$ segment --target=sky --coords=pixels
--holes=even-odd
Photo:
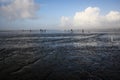
[[[120,28],[120,8],[119,3],[120,5],[120,0],[0,0],[0,30],[10,30],[29,29],[98,29],[115,28]]]

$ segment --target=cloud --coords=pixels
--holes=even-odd
[[[0,0],[1,5],[0,8],[0,17],[2,17],[6,19],[11,19],[9,20],[14,19],[27,19],[32,18],[30,19],[35,18],[36,18],[36,12],[39,8],[39,5],[38,4],[33,1],[35,0]]]
[[[65,26],[67,25],[68,27],[66,28],[72,28],[79,29],[84,28],[84,29],[99,28],[109,28],[120,27],[120,12],[116,11],[111,11],[107,14],[105,15],[101,15],[100,12],[100,8],[96,7],[90,7],[86,8],[84,11],[78,12],[76,12],[74,16],[73,16],[71,20],[69,17],[65,17],[63,18],[62,16],[61,21],[62,26],[66,27]],[[66,20],[67,22],[72,21],[72,22],[66,24]],[[67,24],[71,24],[72,26],[73,27],[69,27],[69,25]]]
[[[71,24],[73,22],[69,20],[71,19],[68,17],[62,16],[61,19],[61,25],[63,26],[67,26]]]

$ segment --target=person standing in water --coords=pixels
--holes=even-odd
[[[82,29],[82,33],[84,34],[84,29]]]
[[[70,33],[73,33],[73,29],[69,30],[72,32]]]

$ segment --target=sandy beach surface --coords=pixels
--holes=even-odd
[[[117,34],[111,33],[83,33],[85,34],[77,33],[43,33],[37,32],[39,33],[25,32],[1,32],[0,37],[0,80],[120,80],[120,33],[115,33]]]

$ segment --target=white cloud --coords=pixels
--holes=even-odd
[[[112,28],[116,27],[120,27],[120,12],[116,11],[111,11],[107,14],[105,15],[101,15],[100,13],[100,9],[97,7],[89,7],[87,8],[83,11],[79,12],[76,12],[72,19],[70,20],[68,16],[67,18],[66,16],[64,20],[62,16],[61,21],[61,22],[63,26],[67,26],[66,25],[66,21],[68,21],[68,18],[69,20],[70,21],[72,21],[72,25],[72,27],[68,27],[70,26],[68,24],[71,24],[71,23],[68,23],[67,24],[68,25],[67,29],[68,28],[73,28],[78,29],[85,28],[83,29],[98,28],[110,28],[114,27]]]
[[[120,21],[120,12],[115,11],[111,11],[110,13],[106,15],[108,21]]]
[[[62,16],[61,19],[61,25],[66,26],[70,24],[70,19],[68,17]]]
[[[60,26],[65,29],[65,28],[69,28],[73,26],[73,22],[71,18],[69,17],[62,16],[61,19],[61,25]]]
[[[39,8],[38,4],[35,3],[34,0],[0,0],[1,4],[2,4],[4,5],[0,6],[0,16],[5,18],[8,19],[22,19],[35,18],[36,16],[36,12]]]

